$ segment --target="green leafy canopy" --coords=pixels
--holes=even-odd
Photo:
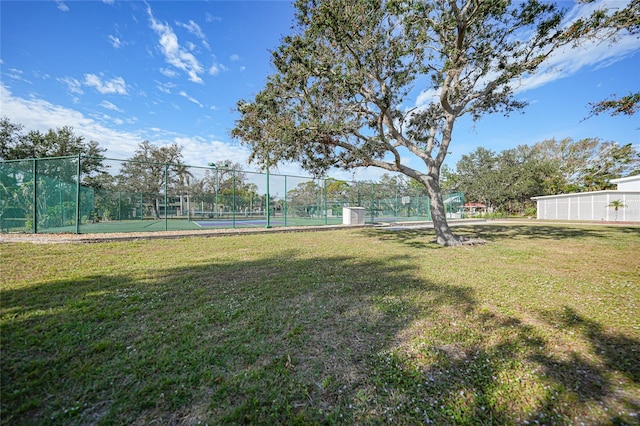
[[[588,26],[580,21],[568,27],[562,22],[566,13],[554,4],[533,0],[513,2],[508,1],[328,0],[298,0],[296,28],[273,53],[274,72],[252,102],[243,100],[237,104],[240,116],[231,134],[252,148],[251,160],[266,168],[283,161],[299,162],[308,172],[321,173],[332,167],[346,168],[375,166],[391,172],[399,172],[424,184],[432,200],[435,222],[440,224],[439,240],[454,241],[447,225],[439,187],[440,169],[449,149],[456,120],[466,114],[477,120],[489,113],[509,113],[523,108],[526,104],[514,97],[515,86],[520,78],[536,73],[550,54],[559,47],[574,44]],[[408,107],[416,93],[431,94],[433,100],[424,106]],[[424,167],[410,167],[400,159],[408,154],[418,157]]]
[[[329,1],[297,1],[297,25],[295,34],[284,38],[281,46],[272,55],[276,71],[253,101],[240,101],[238,107],[241,117],[232,133],[253,148],[252,160],[264,166],[281,161],[299,161],[308,171],[319,172],[331,167],[377,166],[390,171],[401,172],[420,180],[422,173],[400,164],[400,150],[405,148],[423,160],[429,173],[436,174],[446,155],[455,119],[470,113],[476,120],[486,113],[501,112],[507,113],[525,106],[513,97],[513,82],[515,78],[534,72],[552,50],[569,42],[561,25],[563,13],[551,4],[536,2],[479,2],[355,1],[333,0]],[[424,108],[407,108],[407,101],[418,85],[435,94],[435,101]]]

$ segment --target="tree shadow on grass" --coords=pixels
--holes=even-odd
[[[437,339],[423,342],[407,354],[399,350],[389,352],[374,370],[390,400],[385,402],[391,409],[383,414],[386,421],[391,422],[396,418],[402,418],[406,411],[423,413],[423,423],[446,424],[562,424],[578,421],[594,424],[632,424],[636,419],[640,403],[637,386],[631,384],[632,392],[624,392],[613,374],[620,368],[630,368],[629,360],[620,365],[621,360],[628,355],[636,364],[638,359],[633,357],[639,341],[615,335],[606,338],[612,344],[611,351],[616,353],[616,363],[609,363],[610,357],[604,354],[604,365],[591,354],[572,353],[568,359],[550,347],[540,330],[515,318],[476,308],[468,325],[481,329],[484,334],[473,341],[454,340],[445,344]],[[424,396],[419,404],[413,399],[397,395],[420,395]],[[593,411],[594,407],[600,408],[599,414]],[[427,363],[415,362],[427,358]]]
[[[614,400],[614,404],[606,409],[612,413],[606,423],[619,425],[628,424],[637,424],[640,416],[640,346],[640,340],[608,330],[596,322],[579,314],[572,307],[565,306],[559,310],[548,310],[541,312],[541,317],[554,327],[577,332],[592,349],[586,354],[572,352],[568,359],[556,359],[548,354],[542,353],[533,354],[532,359],[543,367],[546,374],[556,382],[568,389],[573,389],[573,393],[583,400],[591,398],[603,405]],[[543,405],[552,406],[558,401],[548,397]]]
[[[610,238],[614,235],[623,233],[640,237],[640,227],[608,226],[549,225],[535,224],[528,225],[510,224],[476,224],[467,226],[456,226],[452,231],[457,235],[494,242],[524,238],[538,240],[552,240],[594,238]],[[384,241],[395,241],[414,248],[425,249],[435,249],[442,248],[435,243],[435,233],[433,229],[424,228],[420,229],[392,230],[381,228],[362,230],[367,235],[376,237]]]
[[[263,259],[207,262],[188,267],[160,270],[150,276],[103,275],[35,284],[24,288],[2,291],[2,423],[11,424],[30,422],[55,424],[118,423],[299,423],[303,424],[360,423],[514,424],[529,421],[568,423],[591,401],[609,402],[619,392],[610,378],[610,369],[621,370],[636,384],[638,370],[622,361],[638,343],[603,331],[587,319],[579,319],[587,338],[599,344],[605,364],[600,366],[584,356],[565,361],[553,353],[541,331],[517,318],[479,306],[470,287],[421,278],[407,259],[381,255],[374,260],[348,256],[304,257],[292,250]]]
[[[460,230],[471,234],[488,241],[498,241],[504,239],[509,239],[523,237],[530,239],[556,240],[590,238],[610,238],[612,234],[623,233],[634,235],[640,237],[640,227],[632,227],[593,225],[588,226],[574,225],[570,224],[564,225],[530,224],[532,225],[508,224],[504,225],[500,224],[491,224],[466,227]]]
[[[588,341],[594,354],[601,359],[603,366],[609,370],[619,372],[635,383],[640,385],[640,341],[605,330],[600,324],[579,314],[571,307],[565,306],[560,311],[546,311],[541,314],[548,322],[556,327],[577,331]]]
[[[387,230],[383,228],[367,228],[360,231],[366,236],[380,239],[381,241],[392,242],[399,242],[409,247],[420,250],[424,250],[426,249],[433,250],[445,248],[436,243],[436,235],[434,230],[429,228],[397,230]]]
[[[403,259],[385,257],[373,262],[346,256],[302,258],[294,251],[259,260],[206,263],[191,267],[160,270],[150,276],[108,275],[87,276],[82,279],[37,283],[22,288],[2,290],[2,410],[5,424],[33,421],[55,424],[115,422],[194,423],[198,420],[220,422],[284,422],[299,415],[318,422],[331,415],[354,385],[366,377],[366,359],[384,348],[415,314],[413,305],[404,298],[405,291],[427,291],[436,305],[454,303],[469,310],[474,301],[465,288],[443,287],[414,278]]]

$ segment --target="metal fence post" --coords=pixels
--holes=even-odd
[[[372,223],[375,222],[375,186],[373,182],[371,184],[371,221]]]
[[[394,208],[395,212],[395,219],[397,223],[399,219],[398,216],[398,212],[399,208],[398,201],[398,186],[396,183],[395,188],[395,204]]]
[[[236,183],[235,178],[235,170],[232,170],[232,222],[232,228],[234,228],[235,230],[236,210],[235,187]]]
[[[287,175],[285,175],[284,178],[284,191],[283,210],[283,214],[284,226],[287,226]]]
[[[168,165],[169,164],[165,163],[165,169],[164,190],[164,200],[165,222],[165,231],[169,230],[168,229]]]
[[[34,159],[32,167],[34,184],[33,191],[33,221],[32,228],[35,235],[38,231],[37,221],[38,223],[37,210],[37,185],[38,187],[37,178],[37,159]]]
[[[270,202],[269,183],[270,179],[269,172],[269,168],[267,165],[266,176],[266,224],[266,228],[271,228],[270,219]]]
[[[219,174],[219,170],[217,166],[214,166],[216,171],[215,190],[215,201],[214,212],[214,216],[216,220],[220,217],[218,217],[219,209],[219,187],[220,181]]]
[[[328,220],[327,201],[327,181],[326,177],[324,178],[323,179],[323,194],[324,204],[323,208],[324,212],[325,224],[326,226],[328,224]]]
[[[77,173],[77,183],[76,206],[76,234],[80,234],[81,207],[80,202],[81,204],[81,154],[78,154]]]
[[[64,225],[64,217],[63,198],[62,181],[58,181],[58,187],[60,210],[60,226],[63,227]]]

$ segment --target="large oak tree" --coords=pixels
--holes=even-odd
[[[331,167],[351,168],[372,166],[411,177],[425,186],[431,199],[432,216],[439,245],[459,245],[463,239],[454,235],[448,225],[440,185],[440,169],[449,150],[456,121],[465,114],[479,120],[485,114],[499,112],[507,114],[526,105],[513,96],[520,79],[536,73],[552,52],[560,47],[575,42],[580,24],[565,25],[564,12],[552,4],[538,1],[458,0],[298,0],[295,33],[284,38],[280,47],[272,53],[275,70],[254,100],[238,102],[239,119],[231,133],[253,148],[251,159],[267,169],[280,161],[296,161],[309,171],[319,173]],[[421,167],[411,167],[400,160],[409,153],[421,160]],[[424,106],[411,108],[418,93],[432,100]]]
[[[186,180],[187,169],[182,165],[182,152],[180,147],[176,144],[158,147],[145,140],[140,143],[135,153],[128,161],[123,164],[118,180],[121,188],[131,192],[143,194],[151,205],[155,219],[159,219],[158,198],[161,194],[166,194],[166,187],[179,185]]]

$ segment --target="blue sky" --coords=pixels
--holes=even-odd
[[[262,88],[272,69],[269,50],[275,50],[284,36],[292,32],[294,9],[289,1],[2,1],[0,5],[0,113],[29,130],[42,130],[69,125],[79,134],[106,147],[109,158],[130,158],[140,141],[147,139],[158,146],[175,142],[183,147],[185,163],[200,166],[226,159],[244,163],[250,153],[228,135],[238,116],[233,110],[239,99],[251,99]],[[516,113],[507,118],[500,115],[489,116],[476,123],[463,119],[458,122],[447,163],[453,166],[460,157],[481,145],[497,152],[522,144],[531,144],[549,138],[575,138],[596,137],[640,146],[640,117],[601,116],[583,120],[588,115],[588,104],[615,94],[621,95],[640,90],[640,40],[636,37],[625,37],[618,43],[586,44],[579,48],[558,53],[553,57],[547,72],[521,83],[517,96],[530,102],[523,114]],[[385,172],[370,169],[357,172],[356,178],[375,178]],[[284,165],[279,172],[301,174],[296,165]],[[624,7],[626,0],[606,2],[616,7]],[[571,14],[581,13],[595,5],[582,6]],[[332,176],[350,178],[353,174],[335,172]],[[564,7],[576,8],[575,2],[561,2]],[[406,100],[408,105],[420,103],[417,98]],[[417,166],[408,156],[405,161]]]

